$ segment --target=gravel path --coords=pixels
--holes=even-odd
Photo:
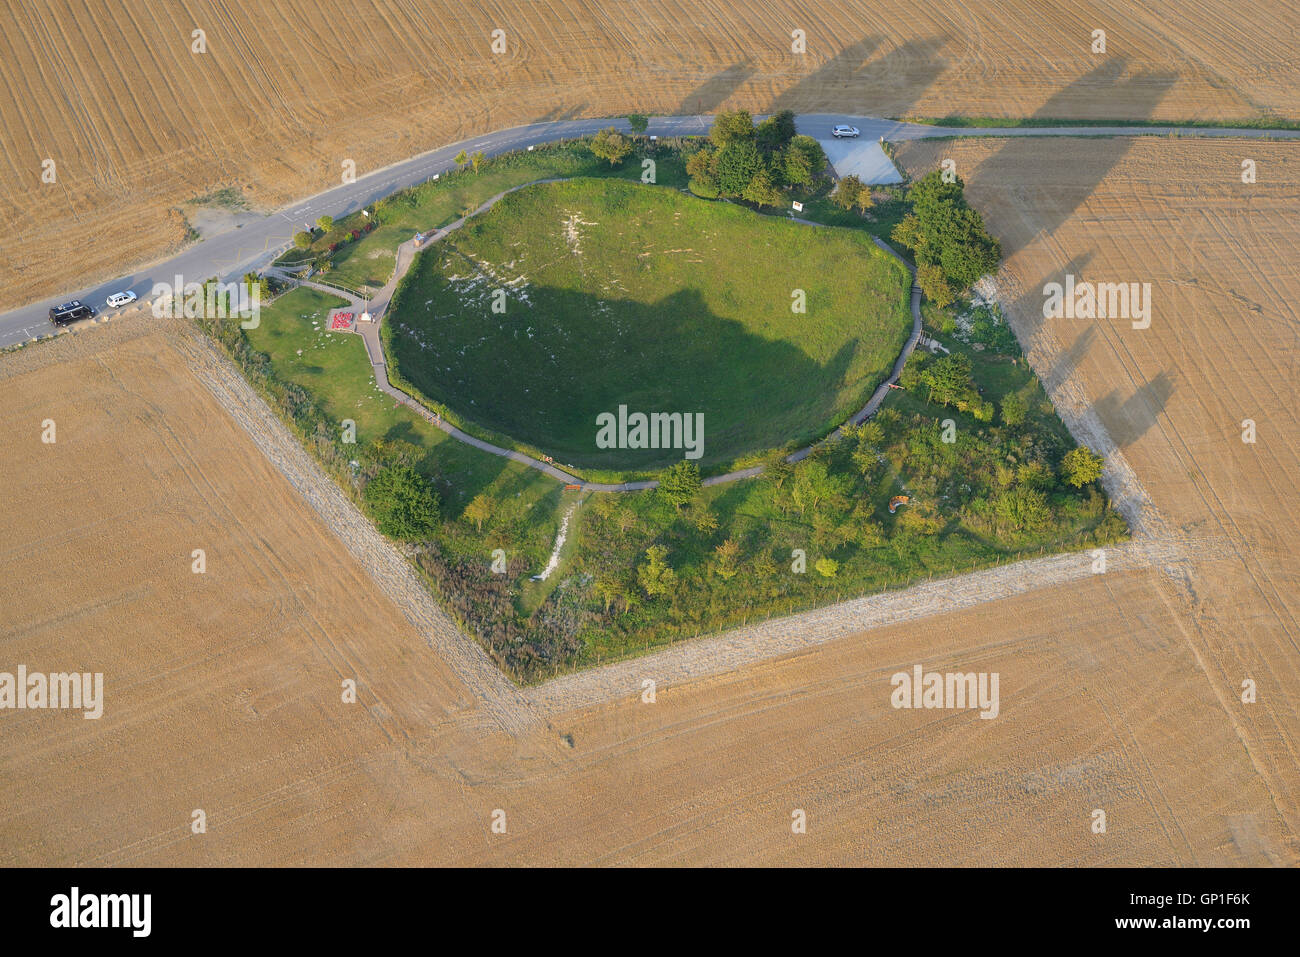
[[[389,380],[380,331],[380,323],[398,284],[414,262],[417,254],[461,227],[471,218],[485,212],[510,193],[538,184],[560,182],[564,178],[546,178],[524,183],[496,194],[464,217],[426,236],[414,238],[398,246],[392,277],[369,304],[341,290],[305,281],[305,285],[342,296],[357,310],[367,309],[373,319],[369,322],[357,322],[351,330],[362,337],[378,388],[453,438],[490,454],[509,459],[588,492],[630,492],[657,488],[659,481],[649,480],[610,484],[587,482],[549,463],[474,437],[446,421],[415,398],[397,387]],[[921,335],[921,290],[914,277],[911,292],[912,330],[888,378],[879,385],[864,407],[849,418],[846,424],[859,425],[875,413],[893,385],[897,382]],[[763,470],[761,465],[706,478],[703,483],[706,487],[758,476]],[[785,460],[794,463],[806,458],[816,447],[839,437],[844,430],[843,425],[819,442],[791,453]],[[878,237],[871,237],[878,247],[901,263],[915,277],[915,270],[899,253]],[[825,225],[792,216],[793,221],[815,227]],[[283,270],[271,270],[284,279],[292,278]]]
[[[549,716],[614,699],[639,695],[644,678],[654,679],[659,688],[725,672],[877,627],[946,613],[1044,588],[1076,581],[1092,575],[1092,551],[1045,556],[922,583],[908,588],[841,602],[807,612],[760,622],[711,637],[681,641],[657,652],[560,677],[525,691],[529,700],[543,714]],[[1193,539],[1175,532],[1161,516],[1120,449],[1113,442],[1069,365],[1063,363],[1063,349],[1058,340],[1040,331],[1024,351],[1073,437],[1101,454],[1107,462],[1101,483],[1134,534],[1133,541],[1106,548],[1106,574],[1156,568],[1177,581],[1193,561],[1233,555],[1229,543],[1219,539]],[[1051,376],[1052,370],[1064,370],[1064,375]]]

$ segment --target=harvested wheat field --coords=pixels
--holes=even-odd
[[[1290,565],[1266,542],[1243,559],[1230,532],[1204,566],[1173,557],[1164,566],[1099,575],[911,623],[887,626],[696,682],[662,681],[654,704],[641,702],[639,680],[605,703],[537,713],[498,681],[417,594],[400,588],[400,573],[330,499],[328,480],[301,467],[291,438],[191,335],[125,319],[4,357],[6,459],[14,500],[35,506],[11,517],[3,555],[4,659],[33,669],[105,672],[104,716],[94,722],[67,711],[8,713],[0,751],[0,861],[9,864],[913,864],[1295,864],[1293,725],[1287,635],[1244,571],[1255,566],[1281,584]],[[1000,674],[999,714],[893,709],[889,676],[917,666]],[[1198,542],[1220,527],[1170,508],[1163,535]],[[1262,702],[1243,712],[1233,686],[1243,668],[1260,679]],[[1151,479],[1157,526],[1171,485]],[[340,682],[357,677],[358,704],[341,703]],[[43,419],[56,419],[57,443],[38,441]],[[207,573],[193,574],[191,551],[206,548]],[[807,834],[791,833],[793,811],[807,813]],[[206,812],[207,833],[189,830],[194,809]],[[1090,828],[1097,809],[1108,815],[1105,835]],[[504,812],[505,834],[490,831],[495,812]]]
[[[1060,407],[1087,402],[1113,441],[1112,459],[1131,465],[1152,499],[1154,529],[1221,542],[1224,551],[1173,569],[1176,629],[1167,636],[1191,649],[1200,670],[1293,835],[1300,824],[1300,563],[1294,546],[1300,536],[1299,427],[1295,418],[1295,358],[1300,352],[1296,302],[1300,283],[1291,265],[1300,234],[1300,155],[1283,144],[1140,139],[909,144],[900,159],[915,174],[950,156],[1008,255],[998,281],[1017,330]],[[1082,281],[1151,282],[1151,328],[1137,329],[1125,319],[1043,319],[1043,286],[1069,272]],[[1258,686],[1258,703],[1241,704],[1242,682],[1250,678]],[[1257,183],[1242,183],[1242,159],[1255,160]],[[1254,423],[1255,442],[1243,442],[1247,418]]]
[[[243,819],[263,822],[263,853],[276,853],[277,831],[300,820],[351,816],[352,801],[385,773],[417,727],[423,735],[474,703],[470,690],[427,644],[280,473],[255,447],[188,368],[184,340],[171,340],[142,324],[94,329],[3,359],[0,376],[7,400],[1,429],[8,501],[2,559],[0,646],[8,673],[25,664],[31,672],[79,671],[104,674],[103,716],[89,721],[77,711],[5,711],[0,746],[0,858],[9,864],[131,862],[175,855],[187,838],[193,809],[204,809],[213,832]],[[351,853],[357,831],[321,839],[316,854]],[[342,704],[342,679],[357,679],[357,704]],[[194,549],[203,549],[206,572],[192,571]],[[54,444],[40,441],[46,419],[55,424]]]
[[[0,219],[9,224],[0,254],[0,298],[29,303],[73,286],[113,277],[181,246],[191,223],[232,222],[242,204],[271,209],[339,184],[341,161],[354,159],[359,174],[473,135],[547,119],[612,116],[634,111],[690,115],[735,107],[898,116],[983,116],[1223,121],[1300,120],[1300,14],[1280,3],[1245,16],[1228,0],[1132,5],[1024,1],[933,6],[888,2],[815,4],[680,0],[617,4],[589,0],[506,3],[389,0],[360,5],[332,0],[195,0],[87,5],[76,0],[31,0],[0,9]],[[1093,30],[1106,30],[1106,54],[1092,53]],[[806,54],[790,52],[795,29],[805,31]],[[491,52],[491,32],[505,31],[505,53]],[[55,163],[55,182],[41,180],[46,159]],[[200,29],[206,52],[192,52]]]

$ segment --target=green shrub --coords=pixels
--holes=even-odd
[[[1077,488],[1100,478],[1104,467],[1104,459],[1086,447],[1079,446],[1067,453],[1062,462],[1062,476],[1065,481]]]
[[[1019,394],[1012,392],[1003,397],[1001,404],[1001,413],[1004,424],[1011,426],[1019,426],[1024,422],[1028,411],[1028,404]]]
[[[607,160],[611,166],[615,166],[622,162],[631,152],[633,147],[631,141],[613,127],[609,127],[598,132],[591,140],[590,147],[591,151],[596,157]]]
[[[434,531],[438,521],[439,499],[431,484],[411,466],[398,464],[384,468],[367,483],[363,495],[367,507],[379,530],[390,537],[405,540],[415,540],[426,537]]]

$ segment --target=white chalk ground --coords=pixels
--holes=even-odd
[[[902,182],[902,177],[877,140],[864,139],[840,139],[828,138],[819,140],[838,177],[857,175],[862,182],[871,185],[896,184]]]

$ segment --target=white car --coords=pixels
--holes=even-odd
[[[846,125],[836,125],[832,130],[834,138],[855,138],[860,135],[860,131],[854,127]]]
[[[107,296],[106,305],[111,308],[116,308],[127,305],[136,301],[138,297],[133,291],[124,291]]]

